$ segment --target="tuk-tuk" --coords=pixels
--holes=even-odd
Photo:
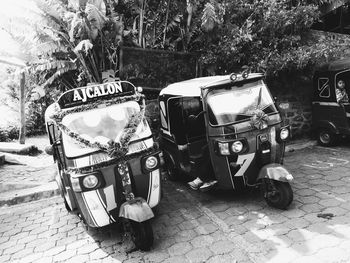
[[[314,90],[312,102],[312,127],[317,136],[318,143],[323,146],[330,146],[337,142],[337,140],[342,136],[350,135],[350,105],[348,100],[341,100],[337,99],[337,89],[340,89],[341,84],[345,85],[344,93],[349,94],[350,90],[350,59],[344,59],[321,65],[315,70],[313,80],[313,90]]]
[[[218,182],[216,187],[220,189],[241,190],[247,187],[262,187],[265,199],[270,206],[282,209],[286,209],[293,200],[293,193],[289,182],[293,180],[293,176],[282,166],[286,140],[290,137],[290,127],[283,120],[265,83],[263,74],[249,74],[245,73],[220,76],[214,76],[197,78],[172,84],[161,90],[159,97],[160,121],[160,143],[169,177],[174,180],[182,176],[192,179],[199,175],[195,173],[204,162],[211,162],[215,177]],[[206,146],[209,150],[210,160],[203,160],[203,150]]]
[[[118,219],[123,218],[130,223],[133,240],[138,248],[148,251],[153,243],[153,233],[150,220],[154,215],[152,209],[159,205],[161,190],[159,150],[153,139],[151,131],[144,114],[145,106],[145,97],[131,83],[124,81],[99,84],[73,89],[66,92],[59,98],[57,102],[49,106],[45,114],[47,129],[54,159],[57,164],[58,170],[56,180],[67,210],[76,212],[88,226],[96,228],[123,221]]]

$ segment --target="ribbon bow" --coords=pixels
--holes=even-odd
[[[267,114],[266,114],[260,109],[256,109],[253,114],[250,121],[252,127],[254,127],[257,129],[262,129],[267,128],[268,124],[268,118]]]

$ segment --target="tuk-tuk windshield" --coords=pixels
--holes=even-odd
[[[102,108],[98,108],[86,111],[75,113],[65,116],[61,122],[71,130],[77,133],[82,137],[87,139],[91,142],[96,141],[106,145],[110,140],[118,142],[119,141],[124,129],[132,115],[140,111],[140,107],[138,103],[134,101],[132,101],[118,104]],[[68,158],[81,156],[95,152],[100,150],[98,149],[90,148],[80,144],[75,140],[67,135],[63,134],[63,140],[65,153]],[[150,135],[144,133],[149,131],[147,122],[144,120],[138,127],[136,132],[133,136],[133,139],[146,137]]]
[[[267,114],[277,112],[274,102],[266,86],[262,80],[257,80],[259,81],[250,82],[237,86],[225,86],[221,88],[212,89],[208,94],[207,99],[209,119],[211,125],[225,125],[250,119],[253,115],[256,109],[261,109]]]

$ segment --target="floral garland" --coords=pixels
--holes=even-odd
[[[128,123],[124,129],[121,138],[120,142],[115,142],[111,140],[107,144],[103,144],[99,142],[89,140],[83,137],[78,133],[71,130],[60,122],[57,122],[57,126],[67,135],[75,140],[80,143],[82,147],[97,148],[106,152],[111,157],[117,158],[123,156],[127,153],[129,143],[138,126],[143,118],[145,112],[144,107],[141,107],[141,111],[139,113],[132,115]]]
[[[126,155],[123,157],[114,158],[100,163],[83,167],[75,168],[71,168],[67,169],[67,172],[84,173],[88,172],[92,172],[95,170],[101,169],[105,167],[107,167],[111,165],[116,164],[116,161],[120,163],[121,162],[127,162],[132,159],[155,152],[155,151],[159,150],[159,144],[155,143],[150,147],[146,149],[133,153]]]
[[[95,169],[105,167],[117,161],[127,161],[133,158],[144,155],[144,154],[158,149],[158,145],[155,144],[150,148],[128,155],[127,156],[129,143],[137,128],[144,117],[145,109],[144,102],[141,106],[140,112],[131,116],[128,123],[124,128],[119,142],[115,142],[111,139],[106,145],[99,142],[89,140],[83,137],[78,133],[69,129],[69,128],[62,123],[62,119],[67,115],[73,113],[85,111],[97,108],[101,104],[96,102],[86,105],[81,105],[64,111],[57,105],[54,113],[49,117],[54,120],[57,126],[67,135],[79,143],[82,147],[97,148],[106,152],[111,159],[105,162],[103,162],[86,167],[76,168],[70,168],[69,171],[78,171]],[[144,95],[140,94],[133,95],[113,98],[105,102],[107,106],[115,104],[122,103],[129,101],[138,101],[144,98]]]
[[[255,111],[254,109],[253,115],[250,120],[250,123],[251,127],[258,129],[263,129],[267,127],[268,125],[268,115],[264,113],[261,109],[256,109]]]

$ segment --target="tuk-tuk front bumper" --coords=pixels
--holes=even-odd
[[[116,166],[112,166],[105,168],[100,171],[101,178],[104,182],[100,187],[91,190],[83,189],[79,191],[72,191],[78,207],[79,212],[82,216],[86,224],[92,227],[101,227],[118,221],[119,217],[127,218],[139,222],[152,218],[154,215],[151,208],[156,206],[160,203],[161,187],[160,172],[159,168],[147,173],[142,172],[140,167],[135,167],[132,160],[129,167],[132,178],[130,182],[133,184],[132,189],[139,194],[132,200],[122,203],[125,199],[122,181]],[[140,162],[138,159],[134,162]]]

